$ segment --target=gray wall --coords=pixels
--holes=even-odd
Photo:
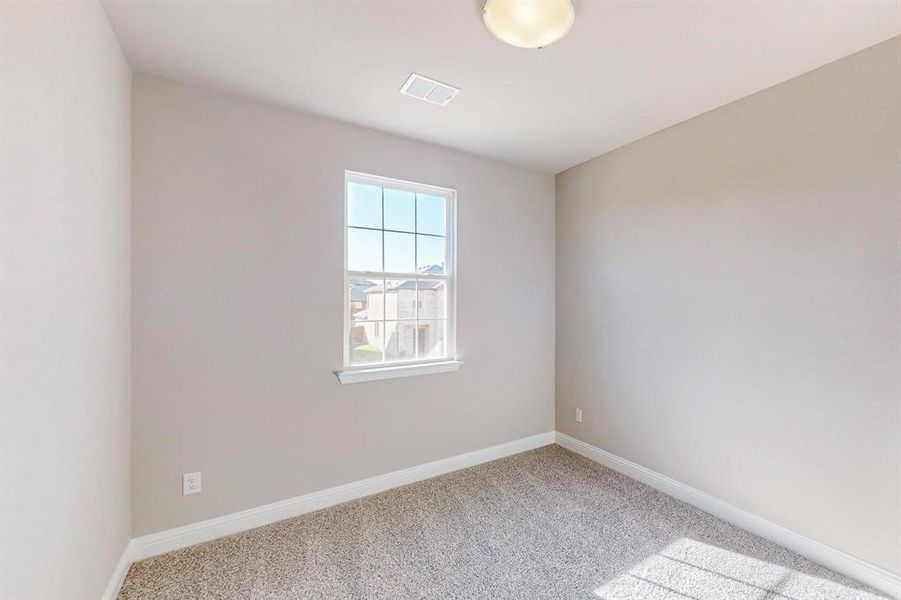
[[[901,571],[901,415],[901,338],[899,260],[901,188],[899,134],[901,38],[897,38],[663,131],[571,169],[557,176],[557,429],[722,498],[735,505],[895,572]],[[574,423],[574,407],[584,408],[584,423]]]
[[[0,240],[0,396],[2,403],[2,565],[0,597],[32,600],[97,599],[102,594],[130,536],[130,97],[131,73],[102,9],[94,2],[2,2],[0,6],[2,140],[0,146],[2,225]]]
[[[134,268],[134,422],[133,483],[135,535],[146,534],[551,430],[554,425],[554,177],[544,174],[299,113],[139,75],[134,84],[133,264]],[[333,373],[342,363],[343,170],[348,169],[455,188],[459,194],[459,245],[458,350],[464,364],[459,372],[341,386]],[[180,473],[203,471],[203,494],[181,497]]]

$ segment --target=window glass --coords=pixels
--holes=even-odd
[[[378,332],[376,332],[376,326],[381,322],[351,322],[350,333],[348,342],[349,346],[351,364],[370,364],[383,362],[382,346],[383,342]]]
[[[385,271],[389,272],[404,273],[411,273],[415,271],[415,236],[412,234],[391,232],[387,231],[384,233],[385,265]]]
[[[417,233],[422,233],[442,236],[446,234],[445,211],[445,201],[444,197],[422,194],[417,194],[416,199],[416,229]]]
[[[382,231],[349,227],[347,233],[347,265],[349,271],[363,271],[382,272]]]
[[[444,356],[445,320],[419,320],[417,323],[417,358],[424,359],[440,358]]]
[[[416,235],[417,253],[417,270],[419,273],[442,274],[445,272],[445,238],[441,237],[426,235]]]
[[[451,359],[453,352],[452,328],[453,276],[451,243],[454,191],[439,192],[434,188],[372,176],[347,173],[346,178],[346,247],[345,362],[348,367]]]
[[[348,291],[349,313],[350,319],[356,321],[379,321],[384,320],[384,305],[383,280],[358,277],[350,277]]]
[[[408,232],[415,232],[415,194],[412,192],[384,188],[384,229],[389,230]]]
[[[349,182],[347,188],[347,224],[350,226],[376,228],[382,228],[382,189],[375,186]]]
[[[445,299],[446,285],[443,280],[436,280],[422,279],[418,281],[417,298],[417,319],[442,319],[446,317]]]
[[[415,340],[416,321],[386,321],[386,330],[388,333],[386,337],[386,361],[391,362],[406,361],[416,358]]]

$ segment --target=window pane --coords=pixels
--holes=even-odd
[[[401,273],[411,273],[415,271],[415,258],[414,235],[402,233],[385,232],[385,271]]]
[[[419,280],[418,285],[418,297],[417,302],[419,319],[433,319],[444,318],[446,315],[445,309],[446,301],[446,285],[444,281],[428,280]]]
[[[386,345],[386,361],[396,361],[411,360],[415,358],[415,339],[416,321],[389,321],[385,323],[386,333],[385,343]]]
[[[423,359],[430,358],[445,358],[445,337],[446,321],[442,320],[433,320],[423,321],[421,320],[417,322],[417,345],[418,343],[417,358]]]
[[[432,236],[421,235],[417,235],[417,271],[421,273],[441,274],[445,274],[445,238]]]
[[[445,198],[438,196],[434,196],[421,194],[417,194],[417,206],[416,210],[417,232],[444,236],[446,234],[445,219]]]
[[[380,187],[375,186],[349,182],[347,192],[347,225],[354,226],[378,228],[382,228],[382,192]]]
[[[403,279],[395,280],[389,279],[386,282],[385,301],[385,319],[391,320],[416,319],[415,307],[416,295],[415,280],[407,280]]]
[[[415,193],[385,188],[384,191],[384,229],[414,232],[415,220]]]
[[[350,359],[351,364],[365,364],[382,362],[383,358],[382,352],[383,338],[383,322],[379,321],[372,322],[351,322],[349,339]]]
[[[382,320],[383,316],[384,305],[383,296],[383,281],[379,279],[374,279],[353,277],[349,279],[348,299],[350,307],[350,319],[359,321]]]
[[[382,232],[348,227],[347,232],[347,269],[357,271],[382,271]]]

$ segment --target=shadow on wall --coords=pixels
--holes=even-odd
[[[612,580],[594,591],[595,595],[606,600],[661,600],[665,599],[724,600],[750,599],[757,600],[871,600],[885,597],[847,587],[843,585],[683,537],[642,562],[624,574]]]

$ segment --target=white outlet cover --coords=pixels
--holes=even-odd
[[[202,490],[202,472],[195,472],[193,473],[187,473],[183,474],[183,495],[185,496],[200,493]]]
[[[582,409],[580,408],[576,408],[575,411],[575,418],[576,422],[581,423],[583,420]]]

